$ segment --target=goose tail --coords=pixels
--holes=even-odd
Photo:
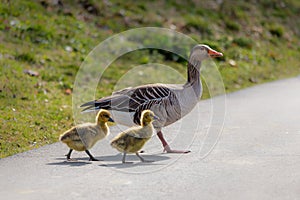
[[[94,105],[90,106],[89,106],[85,108],[80,112],[82,113],[86,113],[95,112],[100,110],[100,107],[98,107]]]
[[[109,98],[102,98],[102,99],[90,101],[85,103],[80,106],[81,107],[86,107],[80,112],[85,113],[99,111],[100,109],[104,109],[109,110],[111,109],[111,99]]]

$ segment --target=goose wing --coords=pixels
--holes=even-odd
[[[124,112],[134,112],[134,121],[136,124],[140,124],[140,116],[142,111],[146,109],[150,109],[154,107],[159,107],[164,108],[171,107],[171,109],[181,109],[177,107],[178,101],[175,92],[176,88],[175,85],[153,84],[149,84],[151,85],[147,85],[131,88],[126,88],[122,90],[114,92],[111,96],[106,97],[93,101],[88,102],[80,106],[85,107],[83,111],[87,112],[101,109],[114,110]],[[180,113],[180,111],[176,111],[176,113]]]
[[[142,104],[146,104],[152,101],[158,101],[164,98],[168,98],[173,91],[165,85],[159,84],[152,84],[150,85],[146,85],[133,88],[132,87],[121,90],[115,92],[110,96],[101,98],[97,100],[92,101],[82,104],[81,107],[87,107],[82,110],[85,111],[92,111],[102,109],[113,110],[125,112],[135,112],[138,107]]]

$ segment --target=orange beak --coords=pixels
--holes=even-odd
[[[214,50],[210,49],[208,51],[209,56],[212,57],[222,57],[223,55],[223,54]]]

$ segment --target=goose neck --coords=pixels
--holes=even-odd
[[[183,86],[188,87],[192,87],[194,90],[196,95],[199,96],[201,92],[201,88],[200,73],[200,68],[201,62],[190,62],[188,63],[187,72],[187,81],[185,85]]]

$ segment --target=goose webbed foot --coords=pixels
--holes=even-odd
[[[165,145],[167,146],[164,146],[164,148],[163,152],[170,153],[177,153],[184,154],[192,152],[189,150],[175,150],[171,149],[169,145]]]
[[[164,138],[162,133],[163,132],[159,131],[158,130],[157,135],[161,141],[164,148],[163,152],[170,153],[182,153],[180,154],[184,153],[184,154],[192,152],[189,150],[174,150],[170,148],[170,147]]]

